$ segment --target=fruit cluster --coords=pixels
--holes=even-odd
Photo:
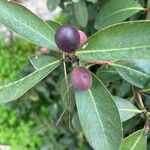
[[[68,25],[64,25],[60,27],[59,27],[56,33],[55,38],[56,44],[60,50],[61,50],[66,53],[73,53],[78,49],[80,45],[84,44],[84,43],[87,39],[87,37],[83,31],[78,30],[72,26]],[[79,66],[75,66],[72,71],[71,76],[71,80],[73,85],[77,90],[82,91],[87,90],[91,87],[92,83],[92,77],[90,71],[85,68]]]

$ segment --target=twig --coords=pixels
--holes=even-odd
[[[90,61],[80,60],[80,61],[90,64],[94,64],[107,65],[105,64],[111,65],[113,63],[110,61],[102,61],[104,60],[98,61]]]

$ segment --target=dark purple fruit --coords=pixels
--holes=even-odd
[[[55,40],[57,45],[59,49],[65,52],[70,53],[71,53],[78,49],[78,48],[80,44],[80,37],[79,33],[77,29],[69,25],[64,25],[60,27],[59,27],[55,35]]]
[[[86,90],[90,88],[92,84],[92,77],[90,71],[82,67],[74,67],[71,74],[71,80],[74,87],[80,91],[82,91]]]

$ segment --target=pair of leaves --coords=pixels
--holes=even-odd
[[[144,9],[137,1],[133,0],[109,0],[109,1],[105,3],[105,5],[101,8],[99,13],[97,17],[96,16],[95,28],[97,29],[101,29],[110,25],[124,21],[124,20],[138,12],[142,10],[144,10]]]
[[[99,31],[88,39],[86,44],[76,53],[80,59],[91,60],[103,60],[126,59],[150,59],[150,47],[149,43],[150,31],[150,22],[146,22],[140,21],[142,22],[137,22],[123,23],[118,25],[112,26],[104,30]],[[58,50],[58,49],[55,43],[54,36],[55,32],[51,24],[50,26],[31,12],[22,6],[16,3],[10,1],[4,0],[0,0],[0,22],[12,30],[31,41],[41,46],[49,48],[53,50]]]

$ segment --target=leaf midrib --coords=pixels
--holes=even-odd
[[[137,49],[135,50],[139,49],[144,48],[150,48],[150,45],[147,45],[145,46],[132,47],[122,48],[117,48],[111,49],[113,48],[109,49],[110,48],[106,49],[92,49],[86,50],[88,49],[84,50],[83,49],[81,50],[76,52],[76,54],[90,53],[95,53],[100,52],[98,53],[105,52],[110,52],[114,51],[112,52],[118,51],[122,51],[134,49],[133,50]]]
[[[103,134],[105,139],[105,143],[106,143],[108,150],[109,148],[107,140],[105,133],[104,127],[102,122],[101,119],[101,118],[98,112],[95,102],[94,98],[90,89],[88,90],[90,97],[91,95],[91,97],[95,110],[98,117],[98,119],[102,128]]]
[[[45,38],[45,36],[44,36],[38,32],[36,31],[38,30],[33,30],[33,28],[32,28],[26,24],[23,24],[23,22],[19,22],[21,21],[13,16],[15,15],[9,15],[11,14],[6,12],[8,11],[4,11],[6,10],[1,8],[1,10],[4,10],[2,11],[17,22],[28,28],[30,29],[28,30],[30,30],[43,38],[49,42],[54,46],[57,48],[56,44],[50,41],[49,39]],[[43,20],[43,24],[44,23],[47,25],[50,30],[54,33],[55,33],[53,29],[48,26],[47,23],[46,24]],[[35,15],[35,14],[34,13],[34,15]]]
[[[137,143],[138,143],[142,136],[142,133],[137,140],[136,140],[134,144],[131,148],[131,150],[133,150],[135,147]]]

